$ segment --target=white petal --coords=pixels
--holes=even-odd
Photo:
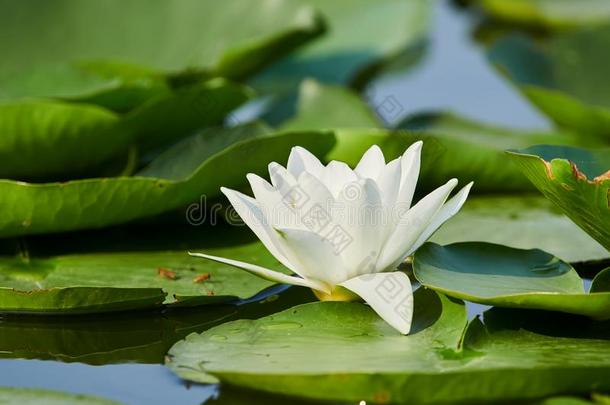
[[[222,187],[221,190],[229,200],[233,207],[242,219],[261,241],[273,256],[285,266],[291,270],[296,272],[295,268],[284,253],[278,237],[274,229],[270,226],[259,205],[254,199],[237,191]]]
[[[324,167],[317,157],[307,150],[301,147],[297,146],[292,148],[291,152],[288,159],[287,170],[296,178],[298,178],[302,172],[306,171],[317,177],[321,177]]]
[[[279,234],[292,254],[291,258],[299,268],[299,273],[309,280],[313,279],[324,283],[331,286],[334,286],[348,278],[348,274],[338,253],[334,251],[332,244],[322,236],[317,233],[295,229],[278,229]]]
[[[385,220],[381,194],[375,180],[367,178],[348,184],[338,197],[336,207],[340,208],[343,212],[332,212],[336,228],[328,231],[327,237],[340,253],[344,263],[350,271],[349,278],[362,274],[373,272],[385,238]]]
[[[401,178],[401,159],[395,159],[386,165],[381,171],[376,181],[381,192],[383,205],[386,207],[391,209],[395,205],[400,188]]]
[[[378,145],[373,145],[366,151],[360,161],[356,167],[354,171],[362,178],[371,178],[376,179],[381,171],[385,166],[385,159],[383,154],[381,150]]]
[[[459,192],[446,203],[442,207],[428,226],[422,233],[406,255],[407,256],[413,254],[422,244],[426,242],[439,227],[445,222],[458,213],[468,196],[470,190],[473,184],[473,181],[460,190]]]
[[[309,214],[313,206],[317,205],[327,209],[334,203],[335,199],[326,185],[318,178],[307,172],[303,172],[298,179],[298,183],[299,190],[303,195],[300,200],[302,209],[299,210],[305,215]]]
[[[293,187],[296,185],[296,178],[290,173],[282,166],[275,162],[271,162],[268,166],[271,182],[276,189],[281,193],[285,194]]]
[[[331,161],[325,168],[321,179],[334,196],[338,196],[342,189],[349,183],[357,181],[358,177],[346,163],[337,161]]]
[[[419,175],[421,157],[422,141],[419,141],[412,144],[401,157],[401,177],[398,195],[396,201],[396,207],[399,209],[404,210],[408,209],[411,205],[413,197],[416,187]]]
[[[289,206],[287,199],[285,202],[282,194],[264,179],[254,174],[250,173],[247,177],[257,202],[260,207],[267,222],[272,227],[286,227],[301,228],[302,224],[298,217],[296,211]]]
[[[235,260],[199,253],[194,253],[188,252],[191,256],[204,258],[236,267],[246,271],[264,279],[280,283],[307,287],[317,289],[328,293],[329,289],[324,285],[313,280],[307,280],[302,278],[291,276],[272,270],[256,265]]]
[[[411,328],[413,309],[413,295],[410,281],[407,275],[402,272],[389,272],[363,275],[349,280],[340,285],[344,287],[358,295],[371,306],[374,311],[389,324],[402,334],[408,334]]]
[[[444,185],[435,190],[423,198],[400,218],[395,230],[391,233],[386,242],[377,264],[377,271],[392,270],[407,254],[423,232],[426,229],[442,206],[453,189],[457,184],[457,179],[451,179]]]

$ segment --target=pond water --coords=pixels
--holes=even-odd
[[[0,359],[0,382],[3,386],[47,388],[69,392],[96,395],[128,404],[201,404],[218,394],[218,388],[213,386],[186,385],[160,364],[163,359],[162,353],[176,340],[183,337],[183,333],[164,337],[161,321],[174,315],[156,314],[138,323],[142,330],[162,336],[158,339],[135,338],[122,346],[111,341],[130,329],[129,322],[113,336],[89,328],[98,320],[90,319],[77,327],[66,326],[59,320],[45,325],[45,321],[17,321],[8,319],[0,320],[0,333],[8,328],[18,337],[21,332],[23,346],[19,352],[10,352],[0,346],[0,357],[27,357],[32,359]],[[422,111],[449,110],[477,119],[522,128],[545,128],[549,123],[529,105],[487,62],[482,49],[470,38],[474,23],[473,16],[461,11],[445,1],[440,1],[435,8],[430,42],[425,55],[418,64],[404,72],[395,73],[379,79],[370,86],[371,103],[376,104],[389,97],[395,98],[400,106],[400,116]],[[283,297],[297,294],[295,299],[302,299],[302,293],[294,293],[290,290],[279,299],[287,303],[295,297]],[[484,310],[485,306],[471,305],[468,311],[471,317]],[[205,323],[187,331],[202,331],[211,325]],[[88,351],[95,355],[93,360],[78,355]],[[151,364],[124,363],[130,361],[144,361]],[[106,362],[116,362],[124,364],[99,365]],[[150,348],[156,349],[153,354],[145,355]],[[29,340],[36,331],[38,338]],[[86,361],[97,365],[84,364],[78,361]],[[233,313],[231,317],[239,317],[241,313]],[[275,303],[274,311],[280,310]],[[61,357],[63,361],[51,360]],[[398,115],[391,120],[399,120]]]

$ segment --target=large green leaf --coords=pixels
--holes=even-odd
[[[588,262],[610,259],[610,253],[575,224],[548,200],[542,196],[530,194],[522,195],[497,194],[499,195],[470,196],[458,214],[442,226],[430,240],[443,245],[457,242],[482,241],[523,249],[539,248],[571,263]]]
[[[382,127],[381,122],[375,114],[358,94],[345,87],[326,85],[312,79],[307,79],[301,83],[296,115],[280,126],[285,130],[304,130],[338,128],[377,128]]]
[[[46,257],[29,252],[25,255],[0,257],[0,312],[69,314],[78,313],[95,313],[159,307],[163,305],[188,306],[230,301],[239,298],[249,298],[274,284],[215,262],[199,260],[188,255],[187,250],[195,250],[255,263],[281,271],[286,271],[259,242],[243,241],[244,228],[237,227],[233,229],[220,228],[200,230],[207,233],[200,238],[190,241],[181,249],[177,250],[169,246],[163,250],[128,250],[136,245],[130,243],[122,249],[105,252],[77,253]],[[209,279],[201,280],[197,278],[202,275],[209,275]],[[163,235],[167,241],[171,235]],[[158,232],[166,232],[162,227]]]
[[[409,145],[418,140],[424,140],[424,145],[422,153],[421,186],[426,190],[432,189],[454,177],[465,182],[473,180],[475,184],[474,191],[478,193],[489,192],[503,192],[531,190],[531,186],[519,171],[504,154],[505,149],[519,145],[525,147],[543,141],[549,143],[574,143],[575,139],[566,134],[542,133],[523,133],[494,128],[490,128],[448,116],[428,116],[415,118],[404,125],[412,130],[385,130],[379,129],[355,130],[336,130],[337,143],[328,158],[345,161],[354,166],[364,152],[373,144],[379,145],[384,152],[387,160],[392,159],[402,154]],[[439,122],[439,129],[435,128],[435,122]]]
[[[505,246],[480,242],[478,243],[461,243],[445,246],[429,243],[420,248],[414,256],[413,269],[415,277],[424,286],[454,297],[478,303],[496,306],[551,310],[583,315],[599,319],[610,319],[610,289],[603,293],[596,285],[597,293],[585,294],[583,282],[574,269],[556,257],[539,249],[524,250],[511,248]]]
[[[380,389],[384,378],[369,378],[383,371],[390,373],[412,368],[424,369],[435,365],[437,357],[444,352],[457,349],[462,331],[466,323],[465,305],[422,289],[416,293],[415,302],[416,308],[412,335],[407,337],[400,335],[364,304],[358,303],[326,302],[305,304],[256,321],[242,320],[226,323],[199,335],[194,333],[175,345],[169,352],[169,367],[184,379],[210,381],[209,373],[225,382],[272,391],[289,393],[290,387],[297,388],[306,379],[316,376],[320,378],[318,388],[325,386],[329,389],[333,379],[343,379],[342,387],[335,387],[337,392],[345,391],[360,399],[370,399],[370,393]],[[275,391],[266,383],[271,376],[277,377]],[[276,356],[281,356],[283,372],[279,372]],[[233,361],[227,361],[228,352],[233,353]],[[257,372],[247,371],[251,366],[256,367]],[[219,341],[225,350],[219,350]],[[285,339],[280,345],[280,335]],[[435,341],[435,350],[430,346]],[[327,398],[323,399],[344,399],[333,397]],[[253,358],[260,358],[254,364]]]
[[[589,150],[567,147],[543,145],[509,153],[514,161],[518,163],[529,180],[550,200],[560,208],[563,212],[607,249],[610,249],[610,202],[609,198],[610,186],[610,180],[607,173],[610,168],[610,150],[606,149]]]
[[[158,147],[190,134],[202,127],[221,124],[228,113],[248,99],[249,91],[243,87],[218,79],[154,97],[124,116],[92,105],[45,100],[18,101],[0,104],[0,178],[9,178],[23,180],[45,180],[98,174],[101,170],[101,165],[111,159],[124,155],[130,145],[137,145],[139,149]]]
[[[496,64],[516,82],[524,93],[534,104],[559,125],[576,130],[584,137],[598,137],[607,141],[610,131],[610,87],[607,80],[604,60],[610,41],[610,26],[585,29],[553,36],[543,41],[538,41],[523,35],[510,35],[497,40],[489,50],[490,59]]]
[[[256,321],[237,321],[227,323],[200,334],[191,335],[170,350],[168,366],[182,377],[194,381],[209,381],[210,374],[224,383],[271,392],[325,400],[366,401],[376,403],[423,403],[501,401],[542,397],[559,393],[586,393],[610,388],[610,344],[607,339],[608,322],[595,324],[583,318],[576,318],[579,329],[565,329],[566,322],[575,322],[570,318],[538,315],[538,325],[562,326],[563,335],[533,331],[513,326],[520,316],[519,312],[505,316],[493,310],[494,318],[486,328],[477,318],[470,324],[464,338],[466,315],[463,304],[422,288],[415,293],[414,329],[411,335],[401,337],[364,304],[327,302],[302,305]],[[572,331],[578,333],[578,338],[565,335]]]
[[[370,79],[383,70],[389,70],[392,64],[402,69],[418,60],[423,53],[432,0],[383,0],[372,2],[365,0],[336,0],[332,1],[310,0],[308,2],[317,7],[328,20],[329,29],[325,36],[309,44],[269,67],[250,82],[260,93],[272,96],[264,117],[266,121],[275,126],[291,118],[296,113],[298,86],[304,79],[312,78],[327,84],[350,85],[361,90]],[[340,122],[341,126],[350,125],[349,122]],[[374,29],[363,29],[363,27],[374,27]]]
[[[111,158],[125,152],[132,141],[132,136],[119,126],[120,118],[115,114],[99,107],[82,104],[72,104],[50,101],[25,101],[0,105],[0,178],[29,178],[61,176],[67,172],[78,173],[84,169],[90,169]]]
[[[16,405],[39,404],[43,403],[49,405],[119,405],[119,403],[105,399],[97,397],[74,394],[35,388],[22,388],[0,387],[0,403],[7,405]]]
[[[539,28],[563,29],[603,24],[610,21],[610,4],[604,0],[582,0],[578,1],[568,0],[513,0],[509,1],[499,0],[472,0],[475,4],[482,8],[486,13],[495,19],[518,23]]]
[[[289,132],[276,134],[272,136],[255,136],[261,132],[255,128],[250,131],[238,128],[217,131],[215,146],[211,147],[211,141],[192,142],[198,148],[190,150],[191,158],[175,153],[172,164],[168,164],[166,155],[161,156],[162,161],[153,163],[139,175],[132,177],[96,178],[56,183],[34,184],[0,179],[0,210],[5,213],[0,220],[0,237],[104,227],[158,214],[175,209],[202,198],[212,199],[219,196],[221,186],[238,188],[245,184],[245,175],[249,172],[264,173],[270,161],[284,162],[293,146],[300,145],[319,155],[324,155],[334,144],[333,132]],[[198,165],[193,162],[192,156],[199,156]],[[209,137],[208,132],[194,137]],[[239,136],[229,134],[238,132]]]
[[[111,104],[117,99],[133,97],[133,93],[141,93],[133,99],[137,101],[163,84],[159,76],[166,74],[181,74],[242,78],[257,70],[315,36],[319,35],[323,29],[321,18],[313,8],[298,2],[286,0],[274,1],[266,0],[262,5],[245,0],[230,0],[220,3],[213,0],[174,0],[151,3],[145,0],[106,0],[102,2],[83,2],[76,0],[53,0],[41,5],[35,0],[15,2],[4,0],[0,4],[0,49],[4,62],[0,72],[0,83],[8,82],[0,93],[0,97],[55,96],[86,99],[92,101],[103,99]]]
[[[189,309],[166,311],[116,313],[84,316],[39,317],[31,316],[4,316],[0,321],[0,358],[20,358],[76,362],[97,365],[124,363],[162,364],[165,356],[171,346],[189,334],[195,332],[199,333],[229,320],[258,318],[315,299],[310,290],[299,288],[291,288],[280,294],[273,294],[250,303],[235,305],[210,305]]]
[[[366,74],[383,60],[396,56],[401,52],[422,42],[425,36],[429,19],[430,5],[428,0],[383,0],[372,3],[366,0],[337,0],[333,1],[309,0],[307,2],[319,9],[329,22],[329,32],[323,37],[308,45],[267,69],[255,81],[255,87],[266,89],[292,89],[304,78],[311,77],[326,83],[335,83],[346,84],[355,79],[357,75]],[[374,29],[363,29],[366,27],[374,27]]]

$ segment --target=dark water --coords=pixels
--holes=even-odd
[[[474,22],[473,16],[455,9],[447,2],[441,1],[435,8],[430,44],[423,59],[415,66],[407,71],[386,76],[376,81],[370,88],[373,105],[390,96],[398,101],[402,116],[425,110],[450,110],[480,120],[523,128],[545,128],[549,123],[529,105],[487,62],[480,46],[473,42],[470,37]],[[30,354],[36,352],[45,352],[44,347],[33,347],[25,357],[38,358],[31,360],[0,360],[0,385],[4,386],[45,388],[77,393],[96,395],[128,404],[201,404],[217,393],[217,387],[188,386],[160,364],[164,347],[171,345],[171,339],[163,341],[158,352],[148,358],[149,362],[158,364],[131,364],[89,365],[76,362],[69,363],[50,360],[37,360],[41,358],[53,359],[59,346],[64,345],[63,352],[76,352],[81,349],[72,349],[71,345],[79,344],[78,335],[63,338],[60,331],[49,335],[54,348],[43,354]],[[485,307],[473,304],[469,309],[470,316],[480,313]],[[7,352],[0,348],[0,357],[10,357],[15,355]],[[94,342],[96,334],[85,335]],[[45,345],[44,336],[36,344]],[[121,361],[129,361],[131,355],[126,355]],[[132,361],[140,361],[139,355],[135,355]],[[157,321],[153,319],[151,329],[157,325]],[[398,115],[391,120],[401,119]]]

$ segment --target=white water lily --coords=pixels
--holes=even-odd
[[[375,145],[366,152],[353,171],[344,162],[332,161],[325,166],[311,153],[300,147],[293,147],[286,168],[274,162],[269,165],[271,184],[255,174],[246,175],[256,198],[225,188],[221,189],[242,219],[251,229],[275,258],[296,275],[292,276],[252,264],[201,253],[190,254],[237,267],[268,280],[311,288],[320,300],[352,300],[361,298],[389,324],[403,334],[410,332],[413,309],[412,290],[408,275],[396,269],[404,260],[415,252],[443,223],[457,213],[467,198],[472,183],[467,185],[448,201],[448,196],[457,184],[457,179],[452,179],[410,207],[419,175],[422,141],[411,145],[402,156],[386,164],[382,151]]]

